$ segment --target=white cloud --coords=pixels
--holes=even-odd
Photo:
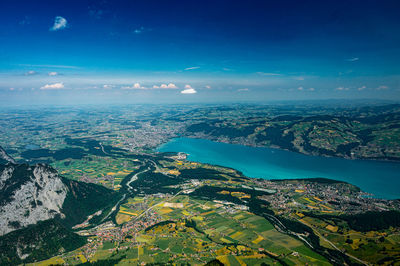
[[[29,71],[24,74],[28,76],[29,75],[33,75],[37,74],[37,72],[32,70]]]
[[[201,68],[197,66],[193,66],[195,67],[190,67],[183,69],[187,71],[188,70],[193,70]]]
[[[206,85],[205,88],[210,89],[211,89],[211,86],[210,85]]]
[[[11,91],[14,91],[16,89],[12,87],[8,89]]]
[[[40,89],[43,90],[53,90],[62,89],[64,88],[64,84],[62,83],[55,83],[51,84],[47,84],[41,87]]]
[[[142,26],[140,27],[139,27],[133,30],[132,33],[137,34],[142,34],[148,32],[150,32],[154,29],[148,28],[146,28]]]
[[[305,89],[302,87],[298,87],[297,90],[302,91]]]
[[[358,91],[362,91],[362,90],[366,89],[366,86],[362,86],[358,88]]]
[[[51,76],[56,76],[59,74],[56,72],[49,72],[48,75]]]
[[[388,89],[388,87],[383,85],[380,86],[375,89],[378,90],[384,90]]]
[[[337,88],[336,89],[336,90],[341,91],[346,91],[350,89],[346,87],[339,87]]]
[[[126,90],[141,89],[147,89],[147,88],[140,85],[140,83],[135,83],[131,86],[125,86],[120,88]]]
[[[103,87],[105,89],[111,89],[115,86],[114,85],[104,84]]]
[[[357,61],[360,59],[357,57],[352,57],[354,58],[346,59],[346,61],[351,62]]]
[[[273,73],[259,72],[255,72],[258,74],[264,76],[279,76],[282,75],[277,73]]]
[[[139,34],[144,32],[145,28],[144,30],[144,27],[139,27],[141,28],[138,28],[133,31],[135,34]]]
[[[181,91],[182,94],[194,94],[198,92],[196,90],[192,88],[193,89],[186,89]]]
[[[55,19],[54,24],[50,29],[50,31],[56,31],[61,30],[67,27],[67,20],[64,18],[60,16],[56,16]]]
[[[60,65],[49,65],[27,64],[18,64],[19,66],[32,67],[49,68],[59,68],[74,69],[78,69],[81,67],[76,66]]]
[[[193,94],[197,93],[197,91],[189,85],[185,85],[184,89],[185,87],[185,89],[180,92],[183,94]]]
[[[296,77],[293,79],[301,81],[305,80],[305,78],[300,76],[301,77]]]
[[[168,84],[161,84],[160,86],[154,85],[153,88],[158,89],[158,88],[167,89],[175,89],[179,88],[173,83],[170,83]]]
[[[245,92],[250,90],[247,88],[241,88],[243,89],[239,89],[236,91],[241,92]]]
[[[315,88],[309,88],[309,91],[315,91]]]
[[[177,89],[178,88],[175,84],[171,83],[169,83],[168,86],[168,88],[173,89]]]

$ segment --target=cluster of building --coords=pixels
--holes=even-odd
[[[216,200],[212,200],[217,204],[213,205],[218,208],[221,208],[227,212],[231,214],[233,214],[237,212],[239,210],[244,211],[248,211],[249,209],[249,207],[245,205],[241,205],[226,201]]]
[[[101,184],[105,182],[108,183],[113,183],[114,181],[114,176],[110,175],[106,175],[101,177],[93,178],[91,178],[85,175],[83,175],[79,178],[79,182],[80,181],[88,183]]]
[[[295,208],[314,210],[321,210],[324,212],[342,212],[348,214],[354,214],[369,211],[385,211],[395,209],[400,209],[400,200],[387,200],[375,198],[371,195],[362,191],[350,184],[337,182],[319,182],[300,180],[290,180],[277,182],[265,180],[256,180],[257,185],[276,192],[269,195],[262,196],[263,199],[269,202],[272,208],[283,211],[289,211]],[[301,199],[306,202],[304,203],[298,199]]]
[[[122,233],[124,237],[129,236],[135,235],[139,232],[162,221],[162,217],[153,210],[148,210],[138,219],[134,219],[131,221],[124,224],[121,230],[121,234]]]
[[[130,129],[124,137],[125,146],[131,151],[134,151],[138,149],[145,149],[152,148],[156,147],[174,137],[176,137],[176,133],[179,132],[179,128],[172,126],[168,126],[168,124],[162,125],[152,125],[151,122],[146,121],[141,123],[141,127],[136,129]]]
[[[79,234],[86,236],[91,236],[87,244],[83,248],[83,252],[84,256],[88,259],[92,257],[96,252],[98,248],[102,246],[104,242],[112,242],[119,243],[125,240],[131,239],[132,243],[131,247],[132,246],[138,244],[135,242],[137,233],[162,221],[161,216],[151,209],[148,209],[148,206],[144,206],[147,204],[138,203],[137,205],[147,209],[140,215],[122,226],[122,228],[117,226],[111,221],[104,223],[92,229],[80,231]]]

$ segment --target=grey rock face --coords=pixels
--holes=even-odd
[[[57,172],[47,166],[43,165],[30,166],[24,165],[9,165],[0,168],[0,193],[2,194],[0,198],[0,236],[31,224],[35,224],[39,221],[50,219],[61,213],[61,209],[68,191],[67,187],[58,176]]]

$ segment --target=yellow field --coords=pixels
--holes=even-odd
[[[178,175],[181,173],[177,170],[169,170],[168,173],[172,175]]]
[[[337,226],[327,225],[325,228],[330,231],[335,232],[337,232],[338,228]]]
[[[244,233],[240,231],[238,231],[229,237],[231,237],[231,238],[235,239]]]
[[[152,240],[148,237],[144,235],[141,235],[136,237],[136,241],[141,242],[150,243],[151,241]]]
[[[229,266],[230,265],[228,257],[224,255],[225,256],[218,256],[217,259],[222,263],[225,265]]]
[[[235,216],[234,215],[234,219],[240,220],[240,219],[244,218],[244,215],[243,214],[239,214]]]
[[[200,215],[204,216],[215,212],[216,211],[212,210],[211,211],[203,213]]]
[[[316,202],[314,202],[308,198],[306,196],[304,199],[309,202],[314,204]]]
[[[137,214],[135,213],[130,212],[122,210],[121,210],[118,212],[125,214],[127,214],[133,216],[137,216]]]
[[[329,210],[331,210],[333,209],[328,206],[321,204],[321,206]]]
[[[129,215],[118,213],[116,217],[116,220],[117,224],[120,224],[130,221],[131,217],[130,215]]]
[[[80,259],[82,263],[86,263],[87,261],[87,259],[81,254],[80,254],[76,257],[80,257],[78,258]]]
[[[195,216],[191,218],[194,220],[203,221],[203,217],[199,216]]]
[[[143,247],[138,247],[138,255],[140,256],[144,254]]]
[[[233,242],[227,239],[222,237],[222,238],[219,239],[224,242],[230,244],[228,243],[232,243]]]
[[[161,211],[164,215],[165,214],[169,213],[173,211],[171,208],[166,208],[164,207],[160,209],[160,213]]]
[[[58,257],[55,257],[41,262],[39,262],[35,265],[41,266],[50,265],[61,265],[65,263],[65,262],[62,258]]]
[[[261,236],[259,234],[257,238],[258,239],[253,240],[252,243],[257,244],[263,240],[265,239]]]

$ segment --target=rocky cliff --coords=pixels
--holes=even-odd
[[[47,220],[53,218],[57,215],[63,216],[61,211],[63,204],[68,192],[68,188],[62,181],[55,170],[48,166],[40,164],[34,166],[30,166],[26,164],[22,164],[18,165],[10,163],[6,165],[0,165],[0,235],[25,227],[31,224],[35,224],[39,221]]]

